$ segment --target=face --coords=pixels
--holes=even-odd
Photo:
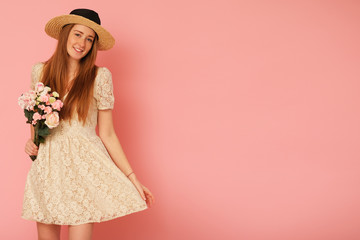
[[[74,60],[78,61],[82,58],[85,57],[90,50],[94,41],[95,36],[95,32],[90,28],[86,26],[78,24],[76,24],[71,30],[68,37],[67,44],[67,50],[69,57],[73,59]]]

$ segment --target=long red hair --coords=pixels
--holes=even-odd
[[[62,110],[60,112],[60,118],[64,120],[70,120],[74,113],[75,109],[76,109],[78,115],[78,119],[84,123],[85,123],[89,108],[93,97],[94,83],[98,68],[95,64],[97,53],[97,35],[94,39],[92,47],[85,57],[81,58],[79,69],[77,74],[71,83],[71,86],[68,86],[68,78],[67,74],[68,70],[67,63],[68,56],[67,49],[67,42],[69,34],[75,24],[70,24],[63,27],[60,33],[56,49],[53,55],[45,62],[42,76],[40,81],[44,83],[44,85],[48,86],[54,91],[59,92],[60,98],[64,103]],[[65,99],[63,98],[66,93],[68,87],[71,87]]]

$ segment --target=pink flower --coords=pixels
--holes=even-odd
[[[41,120],[42,118],[42,117],[37,111],[35,114],[34,112],[33,119],[33,120],[38,121],[36,120]]]
[[[35,91],[31,90],[30,89],[29,94],[30,98],[33,100],[35,100],[37,97],[37,95]]]
[[[46,119],[45,124],[51,129],[56,127],[57,125],[58,127],[59,121],[59,116],[58,112],[53,112],[51,113],[46,115]]]
[[[45,110],[43,109],[47,108],[43,105],[38,105],[38,109],[39,107],[41,110]]]
[[[27,92],[23,94],[18,98],[18,102],[19,106],[23,109],[25,109],[29,110],[35,106],[36,102],[36,101],[32,99],[30,94],[31,93]]]
[[[52,108],[49,106],[48,106],[44,107],[45,114],[46,113],[48,114],[52,112]]]
[[[63,104],[61,100],[57,100],[51,104],[52,108],[58,111],[60,111],[60,110],[63,106]]]
[[[44,95],[40,96],[40,101],[45,103],[48,102],[49,98],[49,96],[47,95]]]
[[[37,121],[33,120],[32,123],[32,125],[36,125]]]
[[[44,90],[44,84],[42,82],[38,82],[35,87],[35,91],[38,92],[40,92]]]
[[[22,94],[18,99],[18,103],[21,108],[24,109],[25,109],[27,104],[25,103],[27,103],[25,94]]]

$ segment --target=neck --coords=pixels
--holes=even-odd
[[[75,76],[75,72],[76,73],[78,69],[80,64],[79,65],[79,61],[77,61],[71,58],[69,58],[68,61],[67,65],[68,69],[68,75],[71,76]]]

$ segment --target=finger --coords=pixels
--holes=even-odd
[[[36,148],[38,148],[38,146],[36,146],[36,144],[30,139],[29,139],[26,144],[26,145]]]
[[[147,202],[149,207],[151,207],[153,203],[152,198],[150,197],[147,198],[148,201]]]
[[[146,201],[147,208],[148,206],[150,208],[152,204],[151,203],[149,199]]]
[[[147,200],[146,199],[143,188],[140,186],[138,185],[136,186],[143,200]]]
[[[146,197],[151,199],[151,202],[154,202],[154,197],[150,190],[144,186],[143,185],[144,192],[145,190]]]
[[[31,149],[33,153],[37,153],[38,149],[38,145],[37,147],[32,141],[30,147],[31,145]]]
[[[147,191],[148,196],[152,198],[153,200],[154,198],[154,197],[152,193],[148,190]]]
[[[152,204],[155,203],[155,199],[153,195],[151,195],[151,200]]]
[[[144,201],[146,201],[146,197],[143,191],[142,190],[141,195]]]
[[[149,192],[147,192],[146,195],[146,197],[148,201],[147,201],[149,206],[153,205],[154,201],[154,199],[151,193]]]
[[[151,197],[150,197],[152,205],[155,201],[154,197],[151,193]]]
[[[150,199],[150,206],[152,206],[154,202],[152,196]]]
[[[31,146],[29,146],[28,149],[29,152],[32,153],[36,150]]]
[[[33,155],[37,155],[36,152],[32,151],[26,151],[27,155],[31,155],[29,156]]]
[[[30,155],[32,151],[31,150],[27,145],[25,148],[25,153],[29,155]]]
[[[37,149],[32,146],[29,146],[28,148],[28,152],[33,155],[37,152]]]
[[[36,145],[32,143],[31,146],[30,144],[31,149],[36,150],[38,150],[38,146],[36,146]]]
[[[25,151],[28,155],[37,155],[38,150],[37,149],[29,148],[31,147],[27,147],[26,146]]]

